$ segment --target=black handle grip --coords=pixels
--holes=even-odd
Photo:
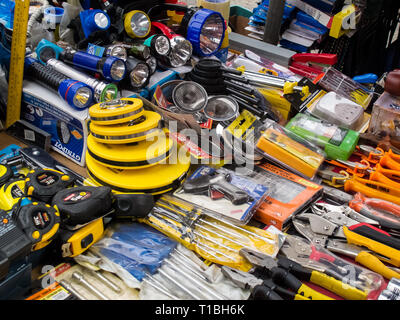
[[[283,300],[283,298],[278,294],[269,288],[264,286],[265,285],[259,285],[255,286],[251,294],[250,300]]]
[[[400,250],[400,240],[397,239],[387,234],[383,231],[376,228],[370,225],[366,224],[359,224],[348,228],[352,231],[358,234],[366,237],[386,245],[398,250]]]
[[[224,84],[228,86],[233,88],[251,95],[254,95],[255,90],[252,88],[247,87],[236,83],[234,83],[228,80],[224,80]]]
[[[298,291],[302,285],[301,281],[298,279],[293,275],[286,270],[282,268],[278,267],[275,267],[271,269],[271,276],[273,280],[276,284],[290,289],[297,293]]]
[[[386,229],[396,230],[400,230],[400,223],[398,223],[392,222],[382,217],[377,216],[375,215],[367,209],[366,208],[362,208],[359,213],[366,217],[377,221],[378,223],[379,221],[380,226]]]
[[[257,104],[261,101],[257,98],[255,98],[251,96],[244,94],[233,89],[228,87],[227,89],[226,87],[226,91],[232,94],[234,94],[238,96],[244,100],[248,101],[250,103],[258,105]]]

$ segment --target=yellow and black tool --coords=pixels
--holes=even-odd
[[[12,178],[14,174],[13,173],[12,169],[7,165],[1,165],[0,163],[0,186],[4,185],[7,182]]]
[[[168,160],[169,164],[160,164],[139,170],[127,170],[115,169],[101,165],[93,159],[89,153],[86,154],[86,163],[89,175],[94,181],[100,185],[108,186],[115,191],[125,193],[136,193],[159,194],[167,192],[179,187],[186,177],[188,171],[190,166],[190,154],[179,152],[180,148],[178,148],[178,152],[172,154]]]
[[[3,210],[7,211],[11,210],[14,205],[18,202],[20,198],[24,196],[25,192],[25,179],[15,179],[17,180],[12,180],[3,185],[0,189],[0,209]]]
[[[96,242],[101,238],[104,232],[104,225],[103,218],[99,218],[89,223],[83,227],[77,230],[72,231],[67,229],[60,229],[61,249],[63,257],[74,257],[82,253],[92,246]]]
[[[265,276],[272,279],[274,283],[292,290],[298,294],[312,300],[335,300],[327,296],[318,292],[304,284],[299,280],[307,281],[312,278],[311,272],[304,268],[300,265],[296,265],[297,269],[290,268],[290,264],[287,266],[287,259],[283,264],[284,257],[277,260],[260,252],[246,248],[242,248],[239,252],[241,256],[248,260],[257,270],[255,271],[261,272]]]
[[[112,202],[113,202],[111,189],[108,187],[79,186],[61,190],[55,194],[51,202],[53,206],[59,210],[63,225],[67,225],[71,227],[88,223],[103,216],[112,211]]]
[[[26,194],[35,198],[42,201],[47,202],[51,201],[52,197],[59,191],[69,187],[73,186],[75,179],[68,175],[60,171],[52,169],[47,168],[43,169],[31,170],[28,174],[25,180],[26,184],[25,188],[26,190]]]
[[[38,250],[46,246],[54,239],[58,232],[60,224],[60,215],[57,209],[49,205],[42,202],[32,202],[32,203],[19,206],[13,212],[13,218],[16,222],[18,227],[22,229],[32,242],[33,246],[32,251]]]
[[[100,125],[112,125],[119,124],[131,121],[139,118],[143,116],[144,112],[143,103],[141,99],[135,98],[120,98],[122,99],[104,102],[96,104],[89,108],[89,113],[92,123]]]
[[[88,137],[87,144],[87,151],[94,160],[102,165],[119,169],[143,169],[157,164],[168,159],[171,154],[173,147],[173,140],[168,138],[165,134],[160,134],[152,139],[124,145],[115,145],[99,143],[91,136]]]
[[[94,139],[100,143],[115,144],[123,144],[145,140],[155,136],[161,132],[160,125],[161,117],[158,113],[150,111],[144,111],[143,116],[130,122],[114,125],[99,125],[94,123],[90,123],[90,132]]]

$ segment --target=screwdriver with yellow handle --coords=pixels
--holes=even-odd
[[[341,291],[345,291],[348,293],[342,282],[338,280],[321,273],[316,272],[312,272],[298,264],[284,257],[280,258],[276,260],[271,257],[257,251],[248,248],[244,248],[239,251],[239,254],[251,263],[255,267],[254,274],[261,273],[260,276],[271,278],[275,284],[292,290],[299,295],[312,300],[335,300],[309,287],[300,281],[309,281],[319,285],[322,285],[330,290]],[[356,292],[361,291],[355,288],[351,287]]]

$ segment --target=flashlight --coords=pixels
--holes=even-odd
[[[148,12],[148,14],[151,18],[151,12],[155,9],[173,10],[186,12],[183,16],[179,33],[185,35],[188,41],[192,44],[194,53],[199,56],[210,56],[216,53],[220,49],[224,39],[226,27],[224,19],[220,13],[212,10],[197,7],[193,8],[190,8],[183,6],[171,4],[164,4],[160,5],[153,6]]]
[[[75,51],[71,49],[63,51],[60,55],[60,60],[74,65],[81,68],[92,71],[101,73],[103,77],[107,80],[111,82],[116,82],[120,81],[124,78],[126,71],[126,67],[125,62],[121,59],[114,57],[105,57],[101,58],[81,51]]]
[[[169,65],[173,67],[177,67],[185,65],[189,60],[191,58],[193,49],[191,43],[183,37],[179,35],[174,33],[170,28],[163,24],[158,22],[153,22],[152,26],[159,29],[163,34],[169,38],[171,46],[171,51],[168,56],[160,56],[159,59],[163,64]]]
[[[131,85],[134,90],[138,90],[143,88],[144,87],[148,84],[151,72],[151,71],[148,65],[144,62],[137,59],[133,57],[128,57],[126,63],[128,73],[130,82]]]
[[[124,27],[127,34],[132,38],[143,38],[147,36],[150,32],[151,26],[151,20],[145,12],[138,10],[132,10],[125,15],[124,22]]]
[[[156,57],[164,56],[168,56],[170,54],[171,50],[171,45],[170,41],[168,37],[162,34],[157,34],[148,38],[144,41],[144,45],[148,46],[150,49],[151,54]]]
[[[92,88],[94,92],[94,99],[98,102],[113,100],[117,98],[118,90],[117,86],[112,83],[105,83],[89,76],[75,69],[56,59],[51,59],[47,60],[47,64],[60,73],[72,79],[77,80],[86,84]]]
[[[80,11],[80,17],[82,29],[86,38],[91,34],[96,31],[101,30],[107,30],[110,26],[110,18],[107,13],[99,9],[92,9],[88,10]]]
[[[86,84],[79,81],[70,79],[68,78],[51,67],[46,65],[42,65],[38,60],[29,57],[25,59],[25,69],[28,75],[58,91],[59,95],[70,105],[78,109],[84,109],[93,104],[93,89]]]
[[[175,106],[182,111],[188,113],[195,113],[203,109],[207,105],[208,97],[206,90],[199,84],[195,82],[187,81],[183,81],[176,86],[173,90],[172,94],[172,98]]]
[[[150,70],[150,73],[152,76],[155,72],[157,68],[157,61],[155,57],[151,56],[146,60],[146,64],[149,66]]]
[[[116,43],[111,45],[110,45],[105,48],[105,56],[108,57],[110,56],[115,57],[121,59],[125,61],[126,60],[128,55],[126,46],[122,43]]]
[[[58,59],[58,58],[60,54],[64,49],[46,39],[42,39],[38,44],[35,50],[38,59],[42,64],[46,64],[46,61],[51,58],[53,58]]]

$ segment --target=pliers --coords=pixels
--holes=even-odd
[[[310,281],[327,289],[348,300],[366,300],[368,296],[367,288],[373,290],[379,289],[381,284],[381,278],[377,275],[339,258],[325,249],[321,246],[313,243],[303,238],[292,235],[287,235],[285,242],[282,247],[280,252],[289,259],[310,270],[306,277],[310,277]]]
[[[272,279],[261,279],[250,273],[235,269],[226,266],[222,266],[221,270],[224,275],[239,287],[246,290],[248,289],[251,290],[251,300],[282,300],[286,299],[293,300],[310,300],[303,296],[293,293],[293,292],[275,284]]]
[[[273,283],[281,287],[287,288],[299,295],[307,298],[311,300],[335,300],[318,292],[304,284],[300,281],[299,277],[306,281],[310,280],[308,270],[305,269],[298,265],[294,268],[294,264],[286,260],[280,262],[269,256],[254,250],[246,248],[242,248],[239,252],[239,254],[251,263],[255,269],[252,274],[257,274],[261,277],[268,279],[272,279]]]
[[[314,244],[320,245],[333,252],[340,253],[355,258],[355,260],[368,268],[386,277],[398,276],[398,274],[383,264],[380,260],[388,262],[396,266],[400,266],[400,241],[391,236],[385,232],[371,225],[364,222],[361,223],[347,216],[340,217],[338,213],[332,213],[321,215],[313,213],[303,213],[296,216],[292,219],[293,224],[296,230],[307,239]],[[361,248],[360,246],[368,248],[371,251]]]

